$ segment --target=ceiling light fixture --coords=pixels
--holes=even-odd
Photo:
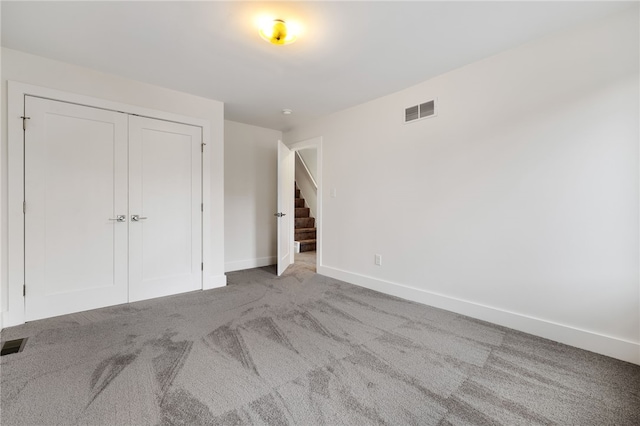
[[[294,112],[290,109],[283,109],[282,112],[283,115],[290,115]]]
[[[296,30],[280,19],[275,19],[266,22],[260,26],[259,33],[264,40],[276,45],[283,45],[293,43],[297,38]]]

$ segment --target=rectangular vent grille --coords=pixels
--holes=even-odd
[[[407,122],[415,120],[419,118],[419,107],[418,105],[405,109],[405,122]]]
[[[435,100],[431,100],[421,104],[406,108],[405,111],[405,123],[411,122],[419,119],[431,117],[435,115]]]
[[[2,345],[0,352],[0,356],[8,355],[20,352],[23,350],[27,339],[23,338],[24,339],[19,339],[7,341]]]

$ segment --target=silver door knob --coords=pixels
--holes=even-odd
[[[109,220],[114,221],[121,222],[125,222],[126,220],[126,216],[124,215],[119,215],[115,217],[117,218],[109,218]]]
[[[280,212],[279,213],[275,213],[274,216],[279,217],[287,216],[285,215],[287,214]]]
[[[138,215],[132,215],[131,217],[131,221],[134,222],[138,222],[138,221],[147,219],[147,217],[141,217]]]

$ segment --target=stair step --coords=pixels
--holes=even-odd
[[[315,251],[316,249],[316,239],[311,239],[313,240],[304,240],[300,241],[300,252],[311,251]]]
[[[294,240],[297,241],[316,239],[317,235],[316,230],[315,228],[299,228],[294,230]]]
[[[296,229],[303,228],[314,228],[315,226],[315,218],[311,217],[307,217],[303,218],[296,218],[294,219],[295,227]]]
[[[295,218],[306,218],[310,216],[310,209],[306,207],[302,207],[304,208],[295,208]]]
[[[300,198],[300,191],[299,189],[295,189],[295,197],[293,198]]]
[[[305,207],[305,199],[303,198],[296,198],[295,201],[295,207],[297,208],[301,208]]]

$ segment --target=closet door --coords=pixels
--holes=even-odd
[[[120,113],[27,96],[25,100],[25,113],[30,119],[25,134],[25,268],[26,320],[32,320],[122,303],[127,301],[127,124],[127,116]]]
[[[195,290],[202,288],[201,256],[202,248],[201,231],[202,225],[201,202],[201,146],[202,140],[201,129],[197,127],[130,115],[129,120],[129,273],[129,301],[135,301]]]

